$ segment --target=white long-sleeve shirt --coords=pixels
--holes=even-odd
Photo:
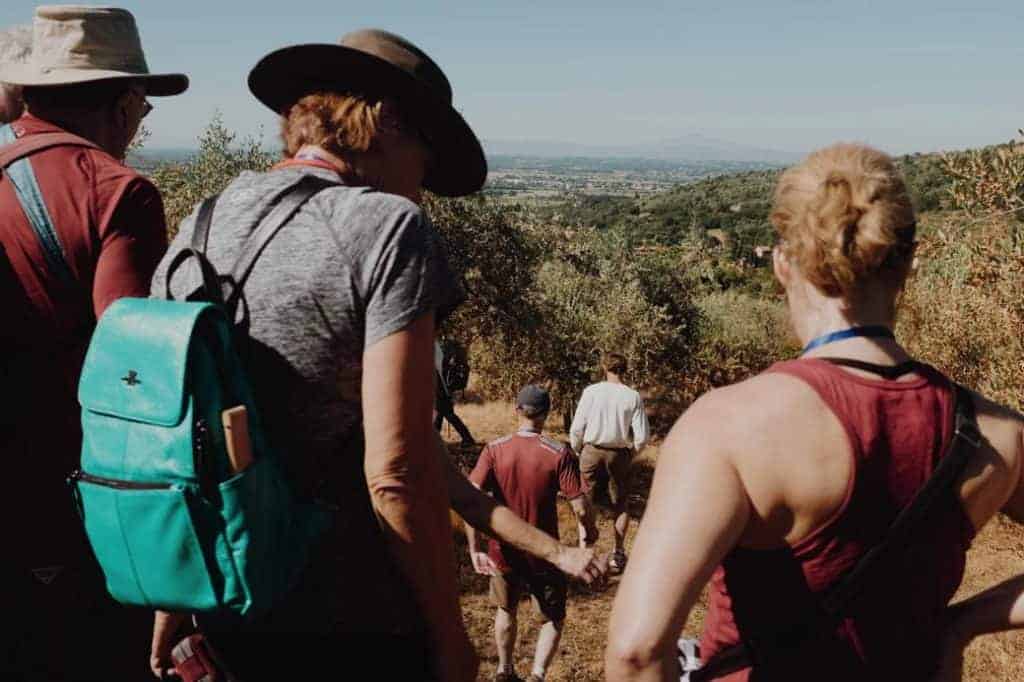
[[[649,433],[648,421],[641,396],[637,391],[625,385],[605,381],[587,387],[580,398],[570,430],[571,447],[578,453],[586,443],[607,448],[626,448],[632,446],[638,451],[646,444]]]

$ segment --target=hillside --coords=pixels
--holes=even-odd
[[[720,230],[729,235],[737,256],[749,256],[755,246],[771,242],[768,218],[773,188],[781,170],[757,170],[705,178],[677,186],[667,191],[637,198],[616,196],[573,196],[562,202],[540,208],[541,214],[550,219],[556,216],[563,222],[573,221],[601,229],[620,229],[634,243],[673,245],[689,238],[702,239],[709,236],[709,231]],[[901,156],[898,161],[918,211],[933,211],[947,206],[951,180],[943,170],[940,155],[917,155]],[[711,232],[710,237],[726,242],[721,233]]]

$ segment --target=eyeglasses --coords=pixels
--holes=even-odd
[[[149,103],[147,99],[143,99],[143,106],[142,113],[139,119],[144,119],[153,109],[153,105]]]

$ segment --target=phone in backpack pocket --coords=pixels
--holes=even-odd
[[[223,411],[221,416],[225,437],[226,449],[230,462],[232,473],[238,473],[245,470],[252,464],[253,456],[249,429],[247,408],[243,406],[236,406]]]

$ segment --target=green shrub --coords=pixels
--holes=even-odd
[[[225,129],[220,114],[215,114],[211,122],[199,139],[199,152],[185,164],[169,164],[160,167],[150,176],[162,193],[170,236],[174,236],[182,219],[188,216],[196,205],[206,198],[222,191],[231,180],[244,170],[262,171],[268,169],[274,162],[273,156],[264,150],[258,138],[247,138],[236,144],[237,135]]]

